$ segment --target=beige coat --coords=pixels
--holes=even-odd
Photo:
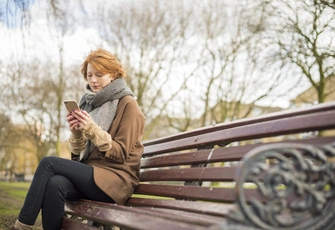
[[[132,195],[139,182],[140,161],[142,156],[144,147],[141,142],[143,136],[145,121],[145,117],[141,111],[135,99],[131,96],[124,96],[119,102],[115,117],[108,132],[112,139],[112,148],[104,154],[97,148],[91,153],[86,163],[94,167],[94,179],[97,186],[113,199],[117,204],[124,204],[128,198]],[[72,145],[79,145],[70,137],[70,150]]]

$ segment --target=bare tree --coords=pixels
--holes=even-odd
[[[27,134],[27,129],[23,126],[18,125],[13,123],[10,116],[4,114],[0,114],[0,121],[2,125],[0,132],[0,171],[5,171],[6,175],[9,180],[14,180],[15,175],[19,174],[23,175],[27,172],[26,169],[28,165],[34,165],[34,161],[36,164],[35,150],[34,146],[28,141],[30,137],[22,134]]]
[[[6,26],[12,28],[18,27],[29,24],[31,19],[31,15],[30,14],[29,9],[32,3],[32,1],[28,0],[21,0],[17,1],[13,0],[8,0],[5,2],[3,2],[2,6],[3,6],[0,10],[0,18],[3,20],[0,20],[1,21],[5,22]]]
[[[197,89],[192,97],[197,101],[202,103],[193,104],[202,115],[197,127],[249,116],[255,104],[265,98],[269,97],[273,92],[281,83],[281,74],[271,73],[270,69],[262,69],[261,63],[261,57],[258,47],[254,44],[255,38],[259,31],[255,30],[249,30],[248,26],[248,22],[256,17],[250,11],[251,6],[244,4],[233,4],[229,1],[209,1],[197,14],[197,24],[196,22],[198,45],[198,60],[196,61],[198,68],[189,81],[194,83],[189,86]],[[261,24],[262,19],[254,24],[257,25]]]
[[[1,124],[3,124],[0,130],[0,171],[5,171],[7,176],[11,179],[13,178],[14,174],[14,162],[15,158],[13,156],[12,158],[12,153],[13,139],[13,125],[9,117],[4,114],[0,114],[0,120]]]
[[[67,74],[65,69],[64,50],[65,36],[73,32],[74,28],[76,24],[73,15],[73,4],[65,4],[61,1],[50,1],[47,7],[47,12],[46,16],[48,20],[48,24],[51,25],[52,30],[48,30],[54,39],[54,44],[57,49],[57,54],[56,55],[59,59],[54,62],[57,70],[55,76],[53,76],[53,81],[51,82],[51,86],[54,90],[55,96],[54,94],[55,103],[54,112],[55,114],[54,119],[50,119],[53,123],[50,129],[53,129],[56,136],[55,141],[56,155],[59,155],[60,151],[61,139],[61,132],[63,127],[64,121],[64,106],[63,104],[66,87],[66,82],[73,82],[66,79],[72,76]]]
[[[266,46],[273,48],[269,53],[268,57],[273,62],[281,62],[283,66],[295,71],[295,76],[291,77],[300,80],[308,81],[315,91],[318,96],[318,103],[324,102],[327,96],[325,90],[326,78],[334,73],[335,56],[334,55],[334,36],[335,16],[334,12],[330,7],[313,0],[300,0],[294,1],[282,0],[263,2],[269,16],[268,22],[270,22],[272,27],[264,28],[263,39],[267,41]]]
[[[333,9],[335,9],[335,1],[333,0],[315,0],[314,3],[317,4],[323,4]]]
[[[185,3],[174,1],[170,2],[166,1],[143,1],[137,2],[133,1],[126,4],[123,3],[113,7],[107,7],[101,6],[95,11],[98,16],[99,26],[98,30],[104,42],[106,42],[110,50],[115,53],[127,69],[128,76],[127,80],[130,87],[135,93],[139,104],[147,117],[147,122],[153,124],[160,118],[167,115],[167,109],[174,98],[178,99],[180,90],[185,89],[188,79],[191,74],[189,71],[182,74],[178,73],[177,69],[182,69],[185,58],[191,51],[186,38],[191,38],[195,32],[188,28],[189,21],[193,16],[192,5],[186,7]],[[147,129],[145,133],[149,134],[151,130]]]
[[[16,84],[9,84],[9,88],[13,89],[7,98],[17,98],[24,95],[17,87],[27,86],[28,82],[30,91],[27,89],[24,93],[29,94],[36,94],[38,91],[42,97],[33,96],[31,100],[22,100],[14,103],[22,103],[22,107],[27,106],[22,110],[12,110],[21,114],[21,117],[30,128],[31,132],[35,134],[35,141],[36,145],[42,147],[37,150],[38,159],[41,159],[44,155],[49,154],[59,155],[60,147],[65,121],[65,108],[63,104],[64,97],[79,100],[78,92],[81,92],[83,88],[83,80],[79,75],[80,63],[76,66],[67,64],[65,59],[67,56],[65,49],[66,36],[72,35],[76,24],[73,14],[74,4],[65,4],[61,1],[48,1],[42,2],[40,7],[44,10],[39,13],[40,21],[46,24],[44,30],[40,31],[41,24],[36,25],[33,21],[31,24],[24,24],[20,30],[24,38],[20,44],[17,44],[19,50],[24,50],[18,57],[13,54],[13,62],[9,64],[6,68],[9,72],[3,74],[11,76],[11,79],[19,82]],[[33,15],[38,8],[26,13]],[[17,4],[17,2],[8,1],[7,5]],[[30,1],[22,1],[22,4],[29,5]],[[32,39],[35,46],[30,48]],[[44,139],[43,143],[39,141],[43,137]],[[17,10],[23,9],[18,5]],[[25,95],[27,98],[32,95]],[[48,32],[46,37],[44,32]],[[14,60],[18,60],[16,65]],[[26,111],[34,111],[31,113]]]
[[[67,36],[71,35],[77,28],[85,28],[89,32],[87,36],[94,47],[100,46],[106,48],[115,54],[126,67],[128,74],[128,84],[137,96],[138,102],[147,117],[147,137],[155,129],[181,131],[206,125],[212,122],[218,123],[250,115],[254,105],[267,99],[286,94],[290,90],[300,84],[299,80],[305,76],[318,89],[322,90],[322,82],[333,70],[334,49],[327,49],[333,45],[332,36],[325,38],[333,26],[333,14],[328,14],[332,9],[324,4],[313,4],[312,0],[306,1],[299,0],[295,1],[282,0],[270,1],[263,0],[234,2],[226,0],[215,0],[191,1],[187,0],[151,1],[144,0],[136,1],[97,1],[93,4],[89,1],[77,1],[65,4],[61,1],[45,1],[40,3],[45,6],[44,17],[48,21],[53,60],[48,49],[43,53],[50,69],[45,71],[43,83],[34,85],[38,87],[47,86],[52,99],[48,101],[48,94],[43,99],[50,104],[48,109],[38,108],[45,111],[39,115],[43,122],[43,130],[49,130],[50,138],[54,143],[55,153],[59,153],[59,142],[65,122],[64,118],[65,112],[62,102],[68,93],[73,93],[78,100],[80,89],[69,91],[72,79],[76,79],[79,74],[76,69],[66,65],[67,56],[65,43]],[[31,25],[28,36],[33,36],[39,42],[35,44],[45,48],[50,44],[42,37],[36,37],[37,31]],[[291,86],[284,89],[282,85],[287,79]],[[16,69],[26,76],[22,69]],[[82,81],[74,87],[83,85]],[[194,121],[201,116],[201,121]],[[321,92],[319,99],[323,101]],[[289,79],[288,75],[296,76]],[[32,122],[32,117],[26,121]]]
[[[98,30],[103,40],[101,46],[107,46],[126,64],[128,72],[128,83],[136,94],[140,105],[148,118],[147,135],[161,123],[155,123],[163,119],[168,122],[169,127],[174,127],[175,131],[183,131],[208,124],[208,120],[214,120],[220,122],[230,119],[248,115],[248,113],[241,114],[238,107],[243,104],[250,103],[249,113],[254,103],[268,96],[280,83],[281,74],[276,73],[269,75],[269,71],[260,69],[258,51],[256,45],[253,50],[249,47],[251,40],[258,31],[248,31],[247,23],[254,15],[246,13],[251,9],[243,5],[234,5],[228,1],[203,1],[199,2],[179,1],[142,1],[138,2],[130,1],[125,4],[115,4],[109,7],[98,4],[92,19],[96,14]],[[201,122],[195,123],[190,121],[203,114]],[[217,105],[221,106],[221,112],[217,114],[218,110],[210,109]],[[177,122],[177,117],[183,117],[184,124]],[[233,114],[228,115],[227,110],[234,110]],[[255,88],[259,89],[256,93]],[[268,79],[264,80],[267,75]]]

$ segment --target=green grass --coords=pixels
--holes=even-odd
[[[9,196],[16,200],[21,201],[23,201],[25,197],[27,192],[30,185],[30,183],[26,182],[0,182],[0,187],[2,192],[6,192]]]
[[[30,184],[29,182],[0,182],[0,230],[10,229],[13,225],[19,214],[20,210],[22,206]],[[41,222],[39,217],[36,222],[34,230],[41,229]]]

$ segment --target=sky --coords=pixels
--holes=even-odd
[[[55,37],[50,37],[50,33],[54,33],[52,28],[50,28],[47,21],[41,17],[34,16],[42,7],[43,10],[43,3],[39,2],[30,5],[34,21],[29,25],[33,32],[26,31],[24,35],[22,35],[20,20],[14,21],[13,14],[2,13],[0,25],[0,32],[2,36],[0,38],[0,55],[10,58],[4,58],[4,61],[9,61],[13,54],[18,59],[27,55],[27,49],[30,54],[38,57],[40,51],[48,55],[58,54],[57,46],[55,46],[56,41]],[[64,37],[64,41],[65,63],[70,65],[74,63],[82,62],[83,58],[90,50],[94,49],[94,44],[101,42],[90,37],[89,41],[87,34],[92,34],[94,29],[78,28],[71,34],[69,34]],[[0,0],[0,12],[6,11],[6,0]],[[11,3],[12,13],[16,12],[17,18],[21,17],[20,10],[15,10]]]
[[[22,14],[22,12],[29,9],[35,2],[35,0],[0,0],[0,9],[1,15],[0,20],[5,23],[8,27],[19,27]]]

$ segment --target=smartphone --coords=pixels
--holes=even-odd
[[[72,111],[76,110],[80,110],[79,106],[77,102],[78,101],[72,100],[65,100],[64,103],[66,107],[69,112]]]

